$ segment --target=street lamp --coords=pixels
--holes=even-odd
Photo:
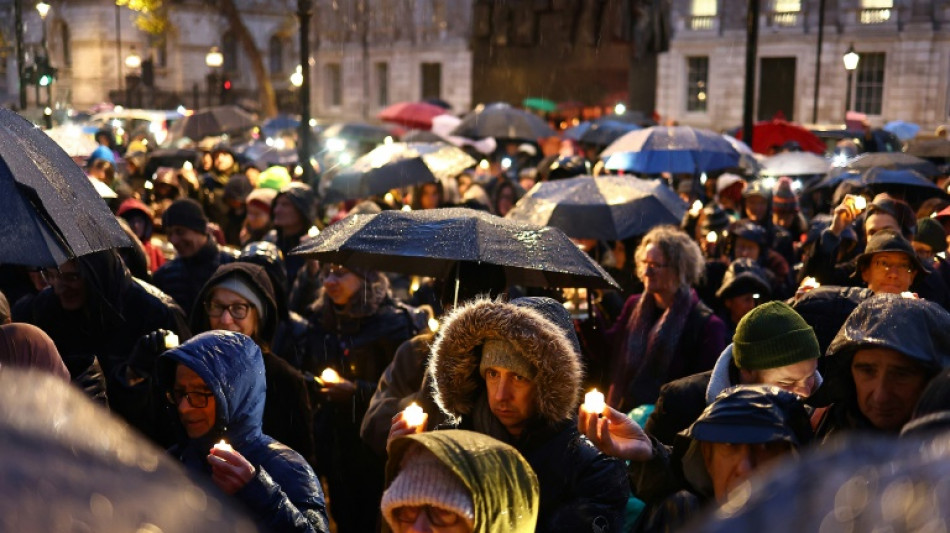
[[[218,82],[217,69],[223,65],[224,59],[223,55],[217,46],[213,46],[205,56],[205,64],[209,67],[210,71],[208,75],[208,105],[211,106],[213,102],[212,98],[215,91],[218,90]]]
[[[134,46],[132,45],[130,54],[125,58],[125,65],[130,69],[135,70],[141,67],[142,60],[135,50]]]
[[[299,89],[303,85],[303,81],[302,66],[298,65],[295,71],[289,78],[289,80],[292,86]]]
[[[847,118],[847,113],[851,106],[851,99],[853,72],[857,68],[860,58],[859,54],[854,51],[853,42],[849,47],[848,51],[844,54],[843,58],[844,66],[847,72],[847,78],[846,101],[845,108],[846,120]]]
[[[43,1],[41,1],[36,4],[36,8],[42,20],[46,21],[45,20],[52,6]]]

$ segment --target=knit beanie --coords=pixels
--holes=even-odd
[[[479,374],[484,377],[487,369],[490,367],[504,368],[524,377],[532,379],[536,376],[537,370],[529,363],[515,346],[507,340],[491,338],[485,341],[482,348],[482,355],[479,367]]]
[[[169,227],[176,226],[181,226],[203,234],[207,232],[208,220],[201,205],[195,200],[189,198],[185,198],[174,201],[166,210],[163,214],[162,219],[163,227],[167,233]]]
[[[258,187],[265,189],[271,189],[279,191],[288,185],[292,179],[290,173],[285,167],[279,166],[272,166],[261,173],[258,177]]]
[[[269,211],[276,196],[278,191],[268,188],[257,188],[249,193],[246,199],[246,203],[250,205],[253,203],[257,204],[261,208]]]
[[[792,189],[792,180],[787,177],[782,177],[778,180],[773,197],[773,211],[777,213],[796,213],[800,210],[797,196]]]
[[[248,301],[257,310],[260,322],[263,323],[265,320],[266,307],[263,305],[263,301],[256,291],[246,282],[240,278],[232,275],[214,286],[209,293],[209,295],[218,289],[225,289],[235,293]]]
[[[395,509],[407,506],[423,506],[427,505],[454,512],[467,522],[470,529],[474,528],[474,503],[470,492],[459,477],[455,474],[432,453],[420,445],[414,445],[403,456],[400,471],[383,495],[380,507],[384,518],[392,530],[397,530],[394,514]]]
[[[917,221],[917,230],[913,240],[930,246],[934,253],[938,253],[947,250],[946,233],[943,228],[942,224],[935,219],[929,218],[922,218]]]
[[[235,200],[244,203],[247,197],[254,188],[247,176],[239,173],[231,176],[224,188],[223,194],[224,200]]]
[[[821,354],[815,332],[802,317],[784,302],[772,301],[759,306],[748,313],[739,321],[733,340],[733,358],[737,367],[746,370],[758,370],[781,367],[812,359],[817,359]]]

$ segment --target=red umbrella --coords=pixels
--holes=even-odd
[[[447,113],[444,108],[431,104],[423,102],[401,102],[389,106],[382,110],[378,116],[381,120],[402,125],[412,129],[422,129],[429,130],[432,126],[432,118]]]
[[[802,151],[812,152],[823,155],[827,146],[812,132],[799,125],[779,119],[774,119],[769,121],[761,121],[756,123],[753,128],[753,142],[751,146],[754,152],[769,155],[773,153],[776,146],[781,146],[790,141],[794,141],[798,143]],[[742,132],[741,127],[736,134],[736,138],[742,140]]]

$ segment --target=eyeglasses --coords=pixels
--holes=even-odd
[[[407,524],[412,524],[416,522],[420,513],[424,511],[431,525],[439,527],[447,527],[455,525],[462,519],[456,512],[443,509],[429,505],[421,506],[408,506],[398,507],[393,510],[393,516],[396,521]]]
[[[670,265],[646,261],[637,261],[638,267],[645,271],[648,270],[652,270],[654,271],[670,267]]]
[[[57,269],[42,269],[40,272],[44,280],[51,285],[56,281],[60,281],[71,284],[76,283],[82,280],[82,275],[78,272],[61,272]]]
[[[213,395],[213,393],[207,392],[200,392],[194,391],[188,392],[178,389],[166,392],[166,398],[169,403],[175,406],[180,405],[182,399],[187,399],[189,405],[194,408],[203,408],[207,407],[209,400]]]
[[[341,278],[347,276],[345,275],[353,274],[353,272],[343,267],[339,266],[333,266],[328,269],[327,273],[327,277],[332,277]]]
[[[217,302],[211,301],[205,302],[205,309],[209,316],[215,318],[221,317],[226,310],[232,318],[238,320],[246,318],[252,305],[245,303],[236,303],[228,305],[223,305]]]
[[[903,263],[893,263],[880,259],[876,259],[872,261],[872,265],[878,268],[882,269],[886,272],[891,272],[893,268],[897,272],[904,272],[910,274],[916,272],[916,267],[910,263],[905,262]]]

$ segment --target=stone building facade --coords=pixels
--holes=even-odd
[[[772,118],[779,110],[786,118],[804,123],[843,124],[849,78],[842,60],[851,45],[861,58],[851,84],[851,109],[865,113],[875,127],[896,119],[919,123],[927,132],[950,120],[950,0],[762,0],[760,13],[755,108],[756,120]],[[746,0],[672,0],[673,33],[669,52],[659,56],[657,91],[657,110],[663,117],[686,124],[717,129],[737,127],[742,122],[746,43]],[[816,112],[815,95],[819,10],[821,3],[825,4],[823,40]]]

